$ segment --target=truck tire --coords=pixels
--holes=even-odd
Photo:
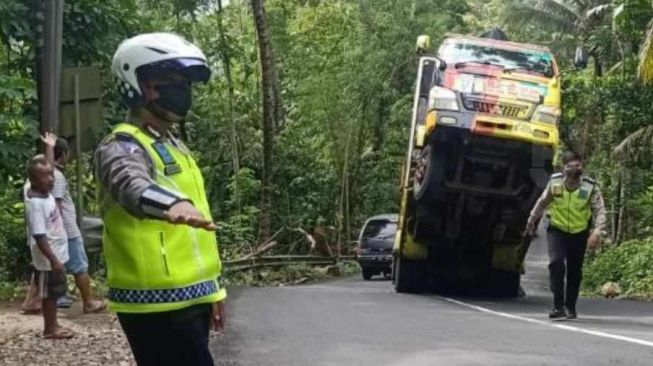
[[[426,261],[410,260],[398,257],[395,257],[393,267],[394,284],[396,292],[401,293],[419,294],[425,291],[428,278],[427,279]]]
[[[371,271],[372,270],[366,269],[362,269],[362,276],[365,281],[370,281],[373,275]]]
[[[445,156],[439,156],[431,144],[423,148],[417,161],[415,175],[413,178],[413,191],[414,199],[419,203],[428,203],[441,197],[443,193],[441,184],[444,178],[445,168],[443,160]]]
[[[493,269],[490,273],[488,290],[489,288],[490,295],[502,297],[515,297],[519,296],[520,282],[521,274],[518,272],[513,272]]]

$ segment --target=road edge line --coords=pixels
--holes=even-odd
[[[444,301],[481,312],[505,318],[527,322],[551,327],[594,336],[627,342],[653,348],[653,342],[651,342],[635,338],[599,331],[590,330],[568,325],[559,324],[507,313],[493,310],[480,306],[471,304],[450,298],[437,296]]]

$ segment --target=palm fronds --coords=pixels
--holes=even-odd
[[[646,35],[643,43],[640,49],[638,71],[638,78],[642,83],[646,84],[650,83],[653,79],[653,20],[648,24]]]
[[[532,24],[536,24],[541,29],[547,31],[569,33],[575,32],[577,29],[577,25],[574,18],[567,16],[549,12],[545,10],[537,8],[524,4],[519,4],[508,13],[506,15],[504,20],[510,25],[519,26],[526,26]]]
[[[649,151],[653,145],[653,125],[649,125],[636,131],[624,139],[614,150],[614,154],[622,158],[627,158],[634,157],[645,151]]]

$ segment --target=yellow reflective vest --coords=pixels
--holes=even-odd
[[[575,234],[580,233],[588,229],[590,220],[592,216],[590,201],[595,185],[594,181],[585,177],[581,177],[581,183],[577,189],[570,192],[565,187],[562,174],[555,174],[551,178],[549,185],[553,199],[548,209],[550,220],[550,225],[557,229],[570,234]]]
[[[181,309],[195,304],[215,302],[226,298],[226,291],[220,288],[217,280],[222,270],[215,233],[182,225],[175,225],[158,219],[140,219],[131,215],[107,194],[102,194],[101,206],[104,223],[103,246],[106,261],[109,292],[109,305],[115,312],[136,313],[163,312]],[[206,196],[202,174],[190,153],[160,140],[156,140],[136,126],[129,124],[118,124],[111,135],[120,134],[131,136],[148,154],[154,166],[156,184],[179,193],[193,202],[194,206],[208,218],[212,218]]]

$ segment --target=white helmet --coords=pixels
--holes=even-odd
[[[118,79],[118,88],[124,102],[130,107],[144,105],[144,100],[139,83],[139,76],[143,77],[144,72],[164,73],[169,72],[178,72],[184,74],[193,82],[206,82],[209,78],[211,73],[204,54],[198,47],[179,36],[171,33],[146,33],[127,39],[120,44],[113,57],[112,70]]]

